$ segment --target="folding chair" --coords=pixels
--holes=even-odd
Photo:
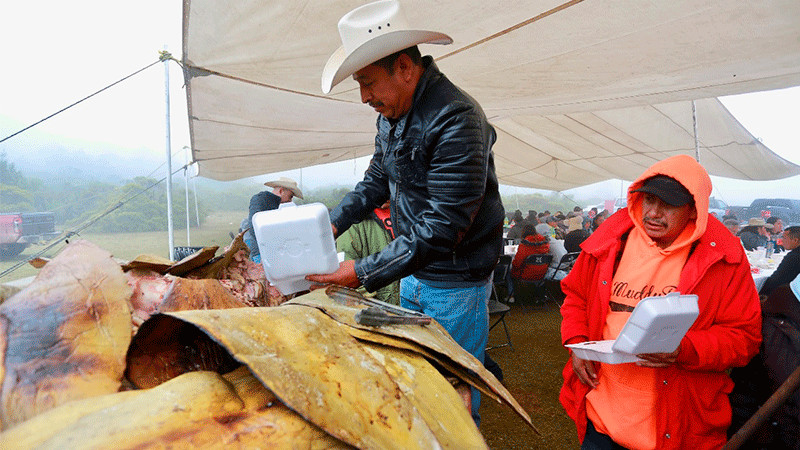
[[[514,278],[514,289],[515,297],[521,301],[529,297],[535,304],[538,296],[536,291],[544,289],[547,273],[545,272],[540,279],[528,279]],[[527,256],[523,262],[522,271],[529,265],[549,267],[552,260],[552,255],[548,254],[533,254]]]
[[[501,255],[493,274],[492,295],[497,302],[508,303],[511,291],[511,288],[508,283],[509,274],[513,258],[513,255]],[[498,288],[500,288],[501,292],[498,292]]]
[[[544,282],[550,281],[551,282],[557,282],[555,277],[559,271],[569,272],[580,253],[581,252],[571,252],[563,255],[555,269],[546,276]],[[550,293],[545,286],[544,295],[545,302],[551,301],[558,307],[560,307],[560,303]]]
[[[510,286],[508,286],[507,277],[511,265],[512,257],[509,255],[501,255],[493,275],[492,296],[491,294],[487,305],[490,318],[496,318],[489,328],[489,332],[499,324],[502,323],[506,338],[506,343],[493,346],[487,346],[486,350],[507,346],[513,349],[507,325],[505,321],[505,316],[510,309],[506,303],[509,298]],[[502,299],[498,291],[498,286],[503,294]]]

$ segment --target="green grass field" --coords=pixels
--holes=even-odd
[[[151,254],[165,257],[169,257],[169,240],[167,231],[161,232],[123,233],[97,233],[83,232],[77,237],[70,239],[85,239],[110,252],[114,257],[126,260],[130,260],[141,254]],[[190,229],[191,246],[218,246],[222,248],[231,243],[230,232],[237,233],[242,218],[246,215],[246,211],[238,212],[224,211],[210,214],[199,229]],[[9,268],[27,260],[45,247],[38,245],[29,246],[21,255],[11,259],[0,261],[0,274]],[[0,284],[37,274],[38,270],[26,263],[12,272],[0,278]],[[174,246],[188,246],[186,228],[174,230]],[[42,257],[53,258],[66,244],[56,246]]]

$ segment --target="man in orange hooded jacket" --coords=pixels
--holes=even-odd
[[[690,156],[680,155],[655,163],[629,187],[627,207],[611,216],[581,245],[582,251],[571,272],[561,283],[566,296],[562,308],[562,343],[569,344],[590,340],[615,339],[633,308],[642,298],[676,292],[698,295],[699,316],[673,353],[639,355],[641,362],[615,365],[583,360],[572,355],[564,370],[560,401],[575,423],[584,448],[718,448],[725,443],[731,412],[728,395],[733,385],[725,370],[744,365],[757,353],[761,337],[760,306],[747,259],[740,243],[718,220],[707,213],[711,182],[706,170]]]

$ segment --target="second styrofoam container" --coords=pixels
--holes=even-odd
[[[614,342],[613,340],[602,340],[600,341],[587,341],[575,344],[569,344],[567,345],[575,354],[579,359],[598,361],[610,364],[620,364],[641,361],[636,355],[621,352],[617,352],[612,349]]]
[[[305,279],[305,275],[331,273],[337,270],[339,262],[327,207],[321,203],[314,203],[298,206],[290,202],[279,205],[279,209],[259,212],[252,216],[253,232],[260,250],[261,260],[267,278],[283,295],[287,295],[309,289],[311,283]]]

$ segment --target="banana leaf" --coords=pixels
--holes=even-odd
[[[131,339],[131,310],[129,304],[131,290],[119,265],[109,253],[84,240],[72,241],[56,258],[45,265],[31,284],[0,305],[0,429],[4,429],[72,400],[115,392],[120,388],[125,366],[125,354]]]
[[[213,372],[201,371],[184,374],[152,389],[122,392],[68,403],[38,416],[0,434],[0,449],[112,449],[155,448],[191,449],[206,448],[287,448],[332,449],[352,448],[311,424],[278,401],[246,368],[242,368],[222,376]]]
[[[413,367],[388,357],[377,358],[374,353],[346,332],[345,327],[315,308],[293,306],[266,308],[247,308],[213,311],[186,311],[161,314],[144,323],[130,348],[139,348],[138,355],[149,354],[150,363],[128,365],[150,370],[161,361],[169,360],[176,345],[165,353],[149,344],[172,339],[163,330],[173,330],[192,324],[229,352],[236,361],[245,365],[280,401],[312,423],[346,443],[361,448],[465,448],[457,442],[483,442],[462,401],[451,385],[438,373],[439,381],[430,391],[419,391],[421,400],[406,392],[416,389],[410,382],[396,380],[398,367]],[[415,356],[426,369],[419,368],[420,374],[427,372],[432,376],[435,371],[421,356]],[[156,378],[167,377],[174,368],[164,365],[163,369],[156,369]],[[183,356],[215,352],[215,350],[183,351]],[[189,370],[196,360],[188,360],[181,370]],[[436,404],[438,409],[424,409],[423,403]],[[130,378],[138,378],[137,373],[129,373]],[[189,333],[185,328],[180,334],[185,335]],[[454,419],[458,408],[459,420]],[[197,357],[206,361],[211,358]]]
[[[340,323],[347,325],[349,330],[355,329],[360,331],[347,331],[361,339],[376,341],[401,348],[409,348],[434,359],[455,375],[495,399],[507,405],[538,433],[528,414],[505,387],[474,357],[465,351],[454,341],[443,327],[434,320],[429,325],[389,325],[374,327],[357,324],[354,317],[357,311],[367,308],[356,299],[344,301],[340,298],[332,299],[327,296],[324,289],[316,289],[308,294],[295,298],[283,305],[287,307],[294,305],[318,308]]]

